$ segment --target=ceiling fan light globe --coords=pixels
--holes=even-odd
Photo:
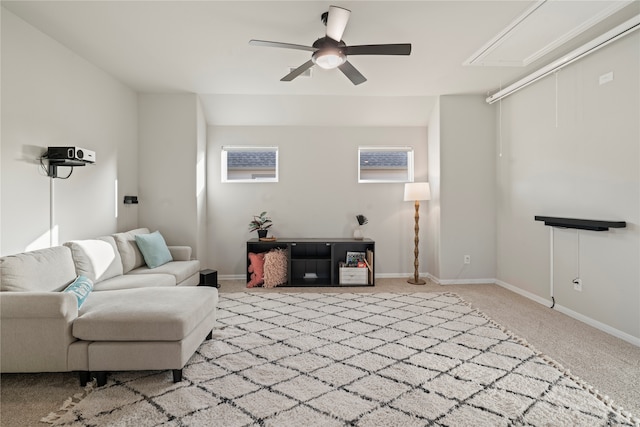
[[[333,69],[338,67],[346,62],[346,57],[343,53],[339,51],[330,50],[328,51],[317,51],[312,55],[312,59],[315,64],[324,69]]]

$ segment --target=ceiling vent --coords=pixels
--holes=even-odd
[[[575,2],[571,1],[549,0],[539,0],[463,63],[463,65],[484,66],[500,66],[523,67],[537,60],[631,3],[634,0],[588,1]]]

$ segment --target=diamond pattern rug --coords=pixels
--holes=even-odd
[[[609,400],[470,306],[456,295],[447,293],[281,293],[244,292],[221,294],[215,338],[203,343],[184,369],[184,381],[174,384],[168,371],[125,372],[113,373],[104,387],[92,389],[67,400],[63,410],[45,417],[43,421],[58,425],[213,426],[486,426],[529,425],[579,426],[640,425],[639,420],[613,406]]]

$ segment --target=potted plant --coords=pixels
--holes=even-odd
[[[267,235],[267,231],[273,224],[271,219],[267,216],[267,212],[265,211],[258,215],[254,215],[252,220],[249,224],[249,232],[257,231],[259,238],[265,238]]]
[[[355,216],[358,223],[358,227],[354,230],[354,239],[361,240],[363,239],[363,233],[361,227],[366,224],[368,223],[368,219],[363,215],[359,214]]]

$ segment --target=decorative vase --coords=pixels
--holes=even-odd
[[[257,230],[259,238],[266,238],[267,236],[267,232],[269,231],[265,230]]]
[[[356,227],[354,231],[353,238],[357,240],[362,240],[364,236],[363,237],[363,233],[360,227]]]

